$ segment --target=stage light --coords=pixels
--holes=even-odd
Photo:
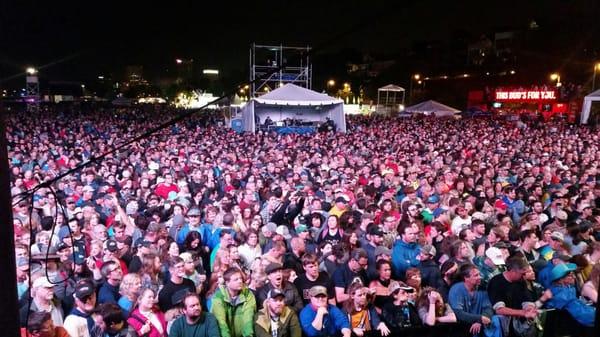
[[[203,74],[212,75],[218,75],[219,73],[219,71],[215,69],[204,69],[203,72]]]
[[[329,86],[331,87],[335,85],[335,81],[332,79],[331,79],[327,82],[328,86]]]
[[[419,80],[420,78],[420,74],[416,74],[412,77],[416,80]]]
[[[37,73],[37,69],[33,67],[30,67],[26,68],[26,73],[29,75],[33,75]]]
[[[177,64],[182,64],[183,62],[183,60],[181,59],[177,59],[175,60]]]

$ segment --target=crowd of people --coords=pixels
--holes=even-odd
[[[600,133],[581,125],[520,123],[519,127],[494,118],[461,120],[348,117],[348,133],[321,132],[311,135],[241,134],[207,123],[206,117],[194,116],[102,158],[97,157],[168,118],[168,113],[132,109],[91,113],[45,111],[39,115],[9,114],[6,134],[10,162],[18,290],[23,331],[35,336],[265,337],[380,336],[449,327],[443,335],[478,336],[541,336],[551,313],[570,323],[568,329],[593,328],[600,274],[600,171]],[[87,162],[93,162],[45,188],[35,187]]]

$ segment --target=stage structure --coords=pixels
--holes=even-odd
[[[242,117],[243,131],[254,133],[259,130],[270,131],[275,131],[279,133],[311,133],[328,128],[331,124],[339,132],[346,132],[346,124],[343,100],[336,98],[301,87],[294,84],[289,83],[259,97],[252,98],[242,109]]]
[[[385,86],[378,89],[376,112],[379,114],[395,114],[404,110],[405,93],[405,89],[396,85],[390,84]]]
[[[39,88],[39,83],[38,72],[36,68],[29,67],[26,71],[26,82],[24,99],[25,99],[27,110],[29,112],[38,112],[39,110],[40,99]]]
[[[312,89],[312,69],[309,55],[311,47],[300,47],[260,45],[253,43],[250,48],[249,63],[250,97],[257,97],[282,86],[288,83],[291,83],[308,89]]]

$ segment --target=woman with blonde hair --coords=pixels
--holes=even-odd
[[[124,276],[120,284],[119,288],[119,292],[121,296],[117,304],[122,308],[124,317],[128,317],[134,304],[137,300],[142,285],[140,276],[135,273],[129,273]]]

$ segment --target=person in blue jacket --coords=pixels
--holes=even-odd
[[[313,286],[309,291],[310,303],[305,306],[300,313],[299,318],[304,335],[308,337],[317,337],[336,336],[351,337],[350,323],[346,315],[338,308],[328,303],[328,296],[327,289],[322,286]]]
[[[406,270],[411,267],[418,267],[420,263],[418,256],[420,252],[420,247],[416,242],[418,229],[410,224],[406,224],[400,230],[401,238],[395,242],[392,252],[392,264],[394,268],[394,272],[397,279],[404,279]]]
[[[595,320],[595,307],[588,305],[577,297],[576,290],[574,286],[575,282],[575,276],[573,272],[576,270],[576,265],[572,263],[561,263],[553,267],[552,272],[552,285],[550,289],[552,293],[552,298],[546,302],[546,307],[551,308],[562,309],[568,311],[575,320],[586,327],[593,327]]]

